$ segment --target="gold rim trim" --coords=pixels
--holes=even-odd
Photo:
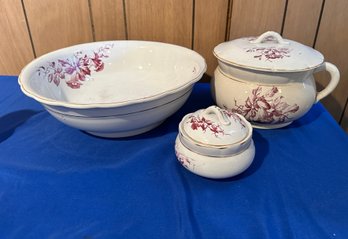
[[[158,99],[161,97],[176,93],[183,89],[192,85],[198,81],[203,75],[207,68],[206,60],[198,53],[188,48],[172,44],[152,41],[122,40],[116,41],[102,41],[79,44],[73,46],[60,49],[45,54],[35,59],[28,64],[24,67],[19,75],[18,79],[18,83],[20,87],[24,94],[44,104],[55,106],[60,106],[77,109],[99,108],[114,107],[123,106],[140,103],[147,102]],[[150,44],[157,44],[163,46],[169,46],[175,48],[184,50],[188,52],[193,53],[202,59],[203,66],[196,61],[194,61],[197,67],[199,67],[193,78],[188,81],[184,84],[172,89],[149,96],[136,99],[115,102],[101,103],[86,104],[76,103],[71,103],[58,100],[54,100],[46,97],[41,96],[33,92],[27,88],[24,84],[22,79],[24,74],[29,74],[25,71],[29,71],[30,67],[39,61],[52,54],[72,50],[76,48],[85,46],[112,43],[116,44],[119,43],[124,43],[126,42],[133,43],[133,44],[137,43]]]

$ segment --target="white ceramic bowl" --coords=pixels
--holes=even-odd
[[[182,106],[190,95],[194,83],[201,78],[206,69],[205,61],[199,54],[189,49],[175,45],[156,42],[138,41],[110,41],[108,42],[97,42],[78,45],[51,52],[36,59],[27,65],[22,71],[19,77],[19,83],[22,91],[28,96],[43,104],[48,112],[63,123],[101,137],[124,137],[143,133],[157,126]]]

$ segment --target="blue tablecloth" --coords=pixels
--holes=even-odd
[[[253,137],[256,148],[256,157],[250,168],[239,176],[222,180],[213,180],[194,175],[181,166],[175,158],[174,145],[178,123],[185,114],[212,105],[209,84],[200,83],[195,85],[194,90],[184,107],[157,128],[142,135],[121,139],[108,139],[98,138],[62,124],[49,115],[40,104],[22,94],[17,83],[17,77],[0,77],[0,238],[80,238],[84,239],[111,238],[291,238],[348,238],[348,137],[320,104],[314,105],[310,112],[286,128],[274,130],[255,130]]]

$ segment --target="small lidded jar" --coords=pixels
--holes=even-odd
[[[252,128],[250,123],[242,116],[236,113],[215,106],[211,106],[206,109],[202,109],[187,115],[183,118],[179,125],[179,133],[176,139],[175,146],[176,155],[180,163],[191,172],[204,177],[213,178],[226,178],[234,176],[243,172],[250,166],[254,158],[255,153],[255,149],[252,137]]]

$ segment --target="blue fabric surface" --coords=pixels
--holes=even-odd
[[[253,137],[256,148],[256,157],[250,168],[242,174],[232,178],[221,180],[213,180],[194,175],[181,166],[176,159],[174,151],[174,142],[179,121],[186,114],[213,104],[210,94],[209,84],[196,84],[193,92],[186,104],[175,114],[157,128],[143,135],[122,139],[108,139],[98,138],[64,125],[48,114],[40,104],[22,94],[17,83],[17,77],[2,76],[0,83],[0,238],[81,238],[85,239],[112,238],[348,238],[348,137],[320,104],[314,105],[310,112],[286,128],[273,130],[255,130]]]

